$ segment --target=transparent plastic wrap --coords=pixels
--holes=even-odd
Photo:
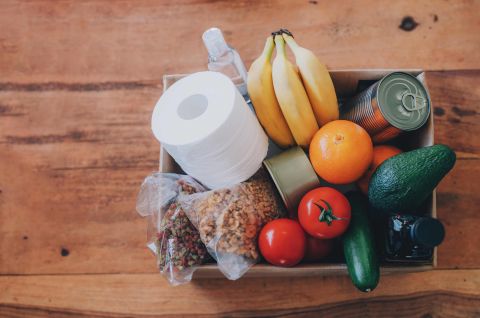
[[[203,191],[206,189],[189,176],[167,173],[155,173],[144,180],[137,199],[137,210],[139,214],[148,218],[148,245],[157,256],[157,264],[162,275],[173,285],[177,285],[189,282],[196,268],[210,259],[210,258],[197,230],[189,220],[186,214],[179,205],[177,201],[179,194],[188,195]]]
[[[259,253],[257,245],[257,236],[263,225],[272,220],[284,216],[285,212],[263,170],[247,181],[230,187],[205,192],[179,196],[178,202],[196,227],[211,256],[215,258],[221,272],[230,280],[235,280],[244,275],[249,268],[259,260]]]

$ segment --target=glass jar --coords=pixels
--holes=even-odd
[[[445,231],[441,222],[436,219],[430,217],[409,215],[397,215],[389,216],[387,220],[387,228],[385,238],[385,260],[388,262],[427,262],[432,260],[434,247],[439,245],[443,240],[445,235]]]

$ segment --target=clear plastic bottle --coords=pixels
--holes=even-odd
[[[220,29],[213,27],[203,33],[202,38],[209,55],[208,62],[208,69],[211,71],[221,72],[230,78],[236,86],[254,114],[255,112],[247,90],[247,70],[237,51],[227,44]],[[282,151],[269,137],[269,142],[267,158],[276,155]]]
[[[208,70],[213,71],[220,72],[231,78],[233,82],[236,86],[246,101],[250,102],[247,90],[247,71],[244,64],[236,50],[227,44],[220,29],[216,28],[211,28],[204,32],[202,38],[208,52],[209,57],[208,60]]]

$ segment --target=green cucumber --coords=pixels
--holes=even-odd
[[[349,227],[343,238],[343,246],[344,254],[347,266],[348,272],[354,285],[362,292],[370,292],[378,285],[380,274],[380,270],[376,252],[374,239],[371,226],[368,217],[368,204],[366,199],[358,192],[346,194],[351,206],[351,219]]]

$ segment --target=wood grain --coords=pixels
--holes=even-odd
[[[147,87],[125,90],[108,89],[93,91],[54,91],[34,92],[10,90],[0,91],[0,104],[3,110],[0,114],[0,150],[3,155],[0,167],[0,215],[3,221],[0,225],[0,274],[69,273],[136,273],[156,271],[152,257],[145,247],[145,223],[134,211],[136,193],[143,178],[158,167],[158,146],[149,129],[150,111],[161,91],[160,83],[150,83]],[[447,239],[439,249],[439,266],[443,268],[480,268],[480,250],[474,247],[479,240],[477,209],[480,204],[478,195],[480,174],[479,157],[479,139],[469,137],[479,134],[480,71],[427,72],[427,79],[434,105],[436,142],[449,144],[457,151],[458,159],[455,169],[442,183],[438,190],[438,215],[447,227]],[[68,250],[68,256],[62,256],[62,248]]]
[[[160,94],[158,88],[131,91],[116,90],[85,92],[0,92],[0,103],[5,111],[0,114],[0,151],[2,155],[0,167],[0,218],[0,273],[46,273],[133,272],[156,271],[150,254],[145,247],[146,237],[146,224],[135,212],[135,197],[143,178],[157,169],[159,147],[152,135],[149,127],[151,108]],[[62,256],[62,249],[68,250],[69,254]]]
[[[348,277],[285,278],[273,279],[246,279],[233,282],[221,280],[204,280],[178,287],[171,287],[157,274],[102,275],[20,276],[0,277],[0,285],[4,287],[4,292],[0,294],[0,315],[27,314],[32,317],[59,316],[98,316],[102,317],[131,316],[140,317],[147,316],[204,316],[217,315],[233,317],[244,316],[288,316],[357,317],[360,311],[363,317],[417,317],[428,315],[435,317],[474,317],[480,315],[480,270],[462,270],[452,271],[442,270],[432,272],[391,275],[385,276],[376,290],[368,294],[362,293],[354,289]]]
[[[446,240],[438,247],[438,267],[443,268],[480,268],[480,249],[476,248],[477,242],[480,242],[480,231],[477,230],[480,225],[478,213],[480,202],[480,139],[473,136],[480,136],[480,71],[463,71],[461,72],[428,72],[426,77],[434,109],[435,142],[448,145],[454,149],[457,155],[457,162],[454,168],[440,184],[437,190],[437,215],[446,227]]]
[[[367,317],[480,317],[480,294],[479,208],[480,148],[479,130],[480,78],[479,1],[330,1],[311,0],[233,1],[184,0],[180,1],[5,0],[0,2],[0,245],[0,317],[95,317],[213,316],[334,316],[357,317],[360,312]],[[213,25],[221,27],[227,40],[240,52],[247,65],[258,56],[266,35],[279,27],[289,27],[300,43],[311,49],[331,68],[418,68],[428,70],[427,77],[434,107],[436,141],[453,146],[459,158],[456,167],[438,188],[438,216],[446,225],[448,236],[438,252],[439,271],[384,276],[378,289],[367,295],[356,292],[347,276],[278,279],[204,280],[176,288],[171,287],[157,274],[153,258],[145,247],[145,223],[134,211],[136,193],[143,178],[158,167],[159,147],[149,128],[151,111],[162,90],[162,74],[183,73],[206,69],[206,55],[200,39],[201,32]],[[410,15],[418,24],[412,31],[406,31],[398,27]]]
[[[480,42],[477,35],[480,5],[478,1],[385,1],[291,1],[285,0],[263,1],[206,1],[202,0],[162,1],[107,1],[50,1],[46,0],[34,1],[3,0],[0,7],[0,50],[0,72],[3,81],[17,83],[72,83],[129,82],[160,79],[163,74],[184,73],[206,68],[206,52],[201,42],[201,32],[214,25],[222,28],[228,41],[240,52],[248,65],[258,56],[268,33],[283,27],[289,28],[300,42],[317,53],[328,66],[335,69],[356,68],[419,68],[431,70],[458,69],[480,69]],[[411,16],[419,25],[409,33],[399,28],[405,16]]]
[[[361,312],[363,317],[390,317],[394,318],[401,317],[442,317],[446,318],[459,317],[478,317],[478,297],[450,292],[427,292],[425,293],[415,293],[405,296],[378,297],[370,299],[351,300],[334,304],[328,304],[303,309],[297,308],[281,310],[267,310],[261,311],[255,310],[247,311],[241,310],[225,313],[200,314],[196,313],[192,314],[196,317],[294,317],[334,317],[357,318]],[[59,309],[48,307],[34,307],[19,305],[0,305],[0,317],[14,318],[19,317],[39,318],[46,317],[52,318],[71,317],[77,318],[86,317],[102,318],[123,317],[133,317],[129,314],[104,312],[95,312],[84,310]],[[135,317],[186,317],[191,316],[180,313],[166,314],[135,314]]]

